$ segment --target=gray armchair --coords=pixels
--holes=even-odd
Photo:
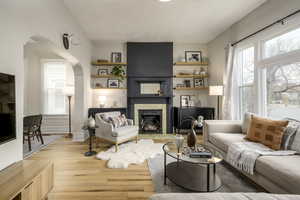
[[[101,116],[105,116],[105,118],[119,116],[122,114],[119,112],[107,112],[105,113],[97,113],[95,116],[96,125],[98,126],[95,131],[96,138],[97,137],[103,139],[114,144],[115,144],[116,149],[116,153],[118,150],[118,146],[119,144],[133,139],[138,140],[138,135],[139,127],[134,125],[133,120],[129,119],[128,120],[128,126],[118,127],[120,128],[114,128],[113,125],[103,120]]]

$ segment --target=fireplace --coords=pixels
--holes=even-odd
[[[141,110],[143,109],[139,110],[139,129],[141,134],[152,133],[162,133],[162,110]]]

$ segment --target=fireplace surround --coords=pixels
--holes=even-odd
[[[139,129],[141,134],[152,133],[162,133],[162,110],[146,110],[143,109],[139,110]]]
[[[165,104],[134,104],[134,121],[137,126],[138,124],[140,128],[139,132],[142,133],[156,133],[163,134],[167,133],[167,105]],[[148,125],[154,125],[154,122],[151,123],[149,120],[157,121],[155,124],[157,125],[159,116],[160,117],[159,121],[160,125],[159,130],[156,129],[151,131],[152,130],[147,130],[145,131],[141,125],[143,118],[147,118],[148,122],[147,121]]]

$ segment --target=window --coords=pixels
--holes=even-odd
[[[300,49],[300,28],[297,29],[273,38],[269,40],[264,43],[264,58],[268,58],[281,54],[296,50]]]
[[[64,90],[66,79],[66,66],[64,62],[50,61],[44,63],[44,113],[47,114],[66,114],[66,111]]]
[[[238,106],[237,112],[235,113],[241,120],[245,112],[253,112],[264,116],[278,119],[282,119],[287,117],[300,120],[300,28],[298,27],[292,30],[288,27],[290,31],[266,40],[263,38],[252,38],[252,46],[244,48],[238,47],[235,52],[234,77],[237,81],[237,85],[233,92],[234,101]]]
[[[245,112],[253,112],[254,110],[253,92],[254,76],[254,47],[247,47],[249,48],[240,49],[236,55],[236,65],[238,69],[237,71],[238,77],[238,84],[239,108],[239,114],[241,118]]]
[[[283,117],[287,117],[299,119],[300,109],[300,62],[287,65],[277,65],[267,68],[267,115],[273,118],[283,119]]]

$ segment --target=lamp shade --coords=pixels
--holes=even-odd
[[[66,86],[64,89],[64,94],[67,96],[73,96],[74,94],[74,86]]]
[[[220,86],[209,86],[209,95],[212,96],[223,96],[224,92],[223,90],[223,86],[219,85]]]
[[[106,96],[99,96],[98,99],[101,104],[104,104],[106,102],[107,98]]]

